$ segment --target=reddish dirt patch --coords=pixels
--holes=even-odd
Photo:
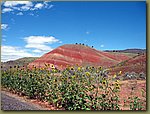
[[[146,80],[140,81],[142,80],[127,80],[125,81],[121,81],[121,90],[119,94],[120,98],[120,101],[122,105],[121,108],[122,106],[122,110],[129,110],[129,106],[124,106],[124,99],[126,99],[127,101],[128,97],[132,97],[134,97],[132,96],[140,98],[143,103],[144,103],[143,105],[146,109]],[[129,105],[129,101],[125,102]],[[142,95],[142,91],[144,92]]]

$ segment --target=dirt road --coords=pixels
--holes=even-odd
[[[24,100],[20,98],[17,98],[17,97],[10,94],[11,95],[7,95],[9,94],[3,91],[1,91],[1,110],[47,110],[47,109],[42,107],[38,105],[36,105],[30,102]]]

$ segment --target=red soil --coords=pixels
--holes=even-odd
[[[119,94],[120,101],[121,103],[119,104],[123,105],[121,107],[122,110],[129,110],[129,104],[128,97],[135,97],[137,96],[141,100],[143,104],[144,105],[141,105],[145,107],[144,110],[146,110],[146,84],[146,80],[140,81],[142,80],[126,80],[128,81],[123,81],[119,84],[121,84],[121,90]],[[127,100],[126,104],[128,104],[128,106],[125,106],[124,103],[125,98]],[[143,91],[143,95],[142,93]]]
[[[62,64],[62,67],[66,67],[66,65],[70,65],[72,66],[77,64],[80,65],[87,65],[100,66],[98,65],[105,67],[111,66],[116,64],[122,61],[129,59],[129,57],[125,55],[121,54],[112,54],[108,52],[104,52],[100,51],[97,50],[86,46],[80,45],[74,45],[68,44],[59,47],[53,50],[52,51],[45,54],[43,56],[29,64],[29,67],[32,67],[33,65],[37,67],[44,67],[44,64],[54,64],[59,69]]]
[[[125,62],[124,63],[122,66],[118,66],[111,69],[113,69],[112,72],[115,72],[113,73],[121,71],[124,73],[126,72],[130,72],[141,73],[142,72],[146,74],[146,54],[142,54],[144,55],[140,55],[134,58],[132,58],[128,60]]]

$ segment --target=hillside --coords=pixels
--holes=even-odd
[[[21,58],[16,60],[4,62],[1,62],[1,66],[2,70],[5,69],[11,68],[9,67],[12,66],[10,67],[19,66],[28,66],[26,65],[33,61],[37,59],[39,57],[23,57],[25,58]]]
[[[117,72],[122,71],[123,73],[128,72],[129,73],[133,72],[138,73],[142,73],[142,72],[146,74],[146,53],[140,55],[138,55],[134,57],[129,59],[130,60],[126,60],[116,65],[112,68],[114,73]]]
[[[37,67],[44,67],[46,63],[47,64],[53,64],[58,68],[63,67],[63,68],[67,66],[68,65],[73,66],[77,64],[80,65],[85,66],[83,65],[101,66],[106,67],[114,65],[122,61],[129,59],[130,57],[124,54],[109,53],[107,52],[99,51],[95,49],[84,45],[74,44],[67,44],[62,46],[61,46],[53,50],[52,51],[45,54],[41,57],[37,59],[29,64],[29,67],[32,67],[33,65]]]

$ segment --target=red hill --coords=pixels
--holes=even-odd
[[[116,67],[112,68],[114,73],[117,72],[122,71],[123,73],[127,72],[131,72],[140,73],[142,72],[146,74],[146,54],[143,54],[136,56],[130,59],[120,63],[118,64],[121,64]]]
[[[99,51],[93,48],[91,48],[87,46],[77,44],[75,45],[71,44],[68,44],[61,46],[53,50],[52,51],[45,54],[41,57],[37,59],[31,63],[30,62],[29,67],[32,67],[33,65],[37,67],[44,67],[46,62],[46,64],[53,64],[58,68],[60,68],[60,66],[66,67],[68,65],[72,66],[77,64],[82,66],[86,65],[101,66],[106,67],[114,65],[122,61],[129,59],[129,56],[123,54],[119,54],[111,53],[107,52]]]

